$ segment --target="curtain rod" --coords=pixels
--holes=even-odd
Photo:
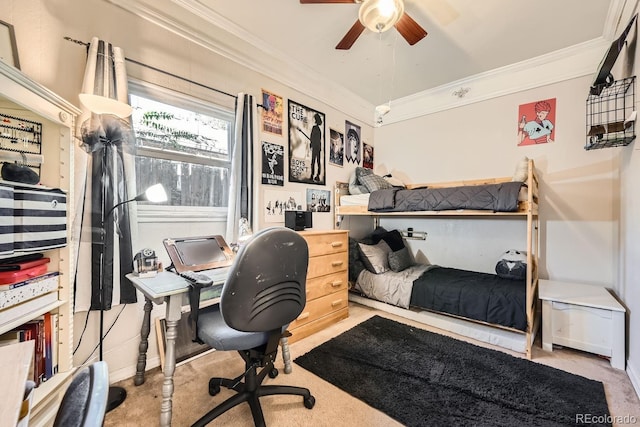
[[[238,98],[237,96],[226,92],[180,76],[158,68],[138,61],[127,57],[125,57],[125,60],[134,64],[145,67],[150,69],[170,76],[184,81],[219,93],[236,99]],[[71,42],[84,46],[88,48],[90,43],[85,42],[65,36],[64,39]],[[266,108],[261,104],[257,104],[258,107]]]

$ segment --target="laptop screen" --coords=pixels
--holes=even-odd
[[[233,253],[222,236],[218,235],[209,236],[165,239],[163,242],[175,269],[179,272],[188,270],[197,271],[229,266],[233,260]]]

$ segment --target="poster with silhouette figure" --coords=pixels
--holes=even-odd
[[[549,143],[555,141],[555,126],[556,98],[551,99],[542,100],[525,104],[519,106],[518,115],[518,146],[522,146]]]
[[[276,190],[265,190],[263,203],[264,221],[268,223],[284,223],[284,212],[287,210],[303,210],[303,193],[299,192]]]
[[[284,147],[281,145],[262,141],[262,184],[282,186],[284,185]]]
[[[325,115],[317,111],[293,101],[289,99],[288,103],[289,111],[289,181],[310,184],[325,185],[326,172],[325,167]]]

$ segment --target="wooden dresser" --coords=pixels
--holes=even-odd
[[[323,329],[330,325],[348,317],[348,230],[323,230],[321,231],[303,231],[299,233],[307,240],[309,251],[309,263],[306,288],[307,299],[305,308],[295,321],[291,323],[288,329],[292,334],[288,342],[294,342]]]

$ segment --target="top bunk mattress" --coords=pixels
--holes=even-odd
[[[340,196],[340,206],[368,206],[370,193],[363,193],[365,194],[344,195]]]
[[[368,210],[374,212],[401,212],[455,210],[461,209],[484,210],[499,212],[514,212],[518,210],[518,200],[520,191],[523,186],[523,182],[503,182],[505,183],[439,188],[419,188],[408,190],[396,188],[377,190],[369,194]]]

